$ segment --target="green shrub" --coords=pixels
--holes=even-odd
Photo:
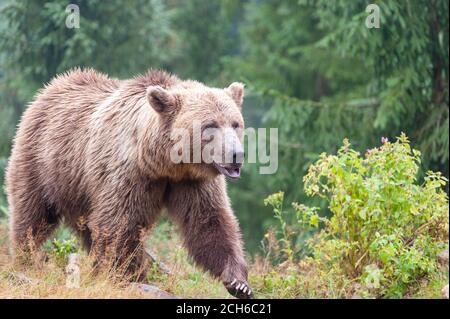
[[[393,144],[385,138],[381,147],[368,150],[363,158],[351,148],[347,139],[336,155],[322,154],[317,162],[309,167],[308,174],[304,177],[305,191],[308,196],[319,196],[327,200],[332,214],[330,218],[319,217],[316,210],[294,203],[293,207],[299,217],[300,224],[317,227],[317,234],[310,239],[311,257],[307,259],[324,277],[332,277],[336,285],[356,290],[362,296],[402,297],[422,278],[437,271],[438,267],[436,257],[439,252],[448,247],[449,226],[448,197],[443,188],[448,180],[439,173],[428,171],[423,182],[419,184],[417,180],[420,161],[420,152],[411,148],[407,138],[403,133]],[[275,208],[281,205],[283,197],[272,196],[267,202]]]
[[[69,254],[74,253],[78,251],[78,247],[77,240],[73,237],[69,238],[71,239],[54,239],[52,243],[52,247],[51,252],[54,257],[56,262],[58,266],[63,267],[65,266],[68,258]]]
[[[310,251],[304,244],[306,239],[310,237],[311,231],[315,229],[323,219],[317,215],[318,208],[314,207],[311,208],[297,203],[292,203],[293,211],[284,209],[283,205],[284,201],[284,192],[281,191],[268,196],[264,201],[264,205],[273,207],[274,215],[278,222],[278,228],[275,235],[270,231],[265,235],[265,239],[262,242],[263,248],[266,252],[266,256],[274,262],[280,262],[284,260],[292,261],[306,255]],[[288,220],[295,220],[297,223],[289,223]]]

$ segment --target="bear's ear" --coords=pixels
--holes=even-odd
[[[149,86],[147,89],[147,99],[149,103],[157,113],[170,113],[176,111],[177,105],[177,101],[175,97],[169,92],[165,89],[160,86]]]
[[[239,82],[233,82],[230,86],[225,89],[225,91],[235,102],[238,106],[239,107],[241,107],[243,102],[244,92],[244,84]]]

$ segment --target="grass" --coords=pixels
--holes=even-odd
[[[66,276],[63,268],[58,265],[56,257],[52,255],[47,262],[24,268],[13,264],[8,253],[7,222],[3,218],[0,222],[0,298],[157,298],[152,294],[143,292],[131,286],[113,282],[108,274],[93,275],[90,258],[84,253],[80,252],[80,261],[81,277],[80,288],[67,288],[65,284]],[[155,229],[148,241],[148,245],[160,260],[171,270],[172,274],[168,275],[159,271],[157,267],[151,268],[148,275],[151,284],[169,293],[182,298],[232,298],[227,292],[221,283],[213,279],[190,261],[180,239],[169,222],[162,222]],[[304,262],[294,263],[283,263],[274,267],[261,257],[257,257],[250,263],[249,276],[249,281],[254,291],[256,298],[352,298],[352,290],[334,286],[333,282],[328,282],[318,273]],[[448,268],[428,280],[419,282],[414,290],[409,294],[407,298],[440,298],[442,287],[449,281]],[[62,236],[60,232],[54,235]]]
[[[425,280],[422,282],[418,283],[416,290],[411,294],[410,298],[421,299],[439,299],[443,297],[441,291],[444,285],[449,283],[449,273],[448,269],[442,269],[442,272],[438,273],[427,280]]]
[[[28,267],[13,264],[8,252],[7,224],[4,220],[0,225],[0,298],[156,298],[150,293],[145,293],[133,287],[113,282],[108,274],[93,275],[90,258],[84,252],[80,252],[80,259],[81,279],[80,288],[67,288],[65,284],[66,280],[66,275],[63,267],[58,266],[57,258],[51,255],[48,261]],[[158,244],[151,248],[157,252],[158,257],[169,266],[174,275],[167,275],[158,271],[155,267],[149,270],[149,278],[152,284],[165,291],[180,297],[193,298],[230,298],[224,287],[189,262],[185,251],[181,248],[181,244],[178,238],[174,237],[167,241],[161,240],[161,236],[171,233],[169,224],[162,224],[156,230],[149,242]],[[47,243],[47,247],[51,246]]]

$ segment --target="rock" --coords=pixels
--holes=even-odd
[[[148,249],[144,249],[145,254],[152,264],[156,264],[159,270],[163,273],[167,275],[173,275],[172,271],[170,270],[168,266],[166,266],[163,262],[159,261],[155,255]]]
[[[448,284],[442,289],[441,293],[442,291],[442,298],[445,299],[449,299],[449,286]]]
[[[65,269],[66,275],[66,287],[69,288],[79,288],[80,286],[80,281],[81,273],[79,263],[79,255],[75,253],[71,253],[68,257],[68,261],[67,265]]]
[[[449,260],[449,250],[444,250],[438,254],[438,262],[443,266],[447,266],[448,268]]]
[[[145,293],[148,293],[152,298],[161,299],[179,299],[179,298],[169,293],[162,290],[155,286],[147,284],[132,283],[131,286]]]

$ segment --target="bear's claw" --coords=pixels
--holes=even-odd
[[[234,279],[231,283],[227,284],[225,284],[225,286],[228,292],[235,297],[239,298],[240,299],[252,299],[253,295],[252,291],[247,282]]]

